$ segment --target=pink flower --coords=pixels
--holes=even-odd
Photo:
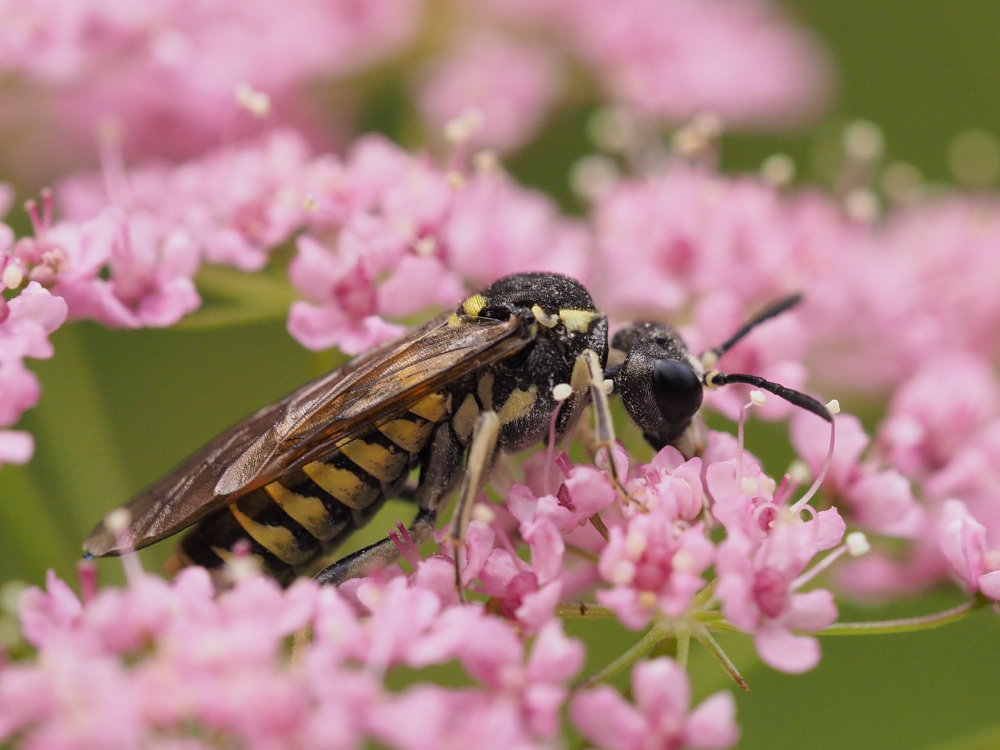
[[[823,486],[823,492],[841,497],[849,508],[852,520],[864,527],[883,534],[914,537],[926,522],[924,510],[913,497],[908,480],[899,471],[884,468],[873,457],[861,462],[861,456],[870,442],[858,419],[853,415],[841,414],[836,417],[837,432],[833,461]],[[829,425],[804,412],[793,414],[791,433],[793,445],[814,475],[818,474],[826,458],[829,441]]]
[[[814,115],[824,101],[830,78],[826,62],[815,40],[780,17],[773,5],[764,1],[634,0],[611,7],[597,0],[561,3],[561,21],[568,29],[572,45],[588,60],[614,100],[622,101],[645,116],[677,122],[703,112],[716,112],[727,124],[781,127]]]
[[[718,578],[715,592],[722,603],[722,610],[729,622],[743,630],[754,634],[754,641],[761,658],[772,667],[789,672],[803,672],[813,668],[820,659],[819,645],[814,637],[793,635],[792,630],[810,632],[821,630],[836,620],[837,612],[830,591],[818,590],[800,593],[796,590],[810,579],[805,568],[818,552],[836,547],[843,538],[846,525],[834,507],[816,513],[810,508],[785,507],[784,501],[772,498],[773,480],[761,476],[755,463],[744,466],[742,475],[737,473],[739,466],[735,459],[709,466],[707,484],[714,500],[713,512],[725,525],[727,536],[719,546],[716,559]],[[812,516],[805,520],[799,514]]]
[[[207,6],[188,0],[171,0],[153,7],[135,7],[117,0],[104,0],[69,10],[54,2],[12,3],[13,22],[0,45],[0,66],[22,73],[25,83],[42,92],[45,116],[61,118],[60,140],[42,137],[38,149],[63,152],[91,147],[96,127],[113,117],[133,153],[178,158],[205,151],[222,141],[260,130],[256,121],[238,109],[233,95],[237,86],[247,82],[269,95],[274,104],[271,117],[281,122],[299,122],[315,133],[321,132],[305,83],[319,76],[345,76],[398,50],[415,34],[420,4],[414,0],[371,0],[360,5],[350,0],[302,0],[292,15],[268,3],[243,3],[226,0]]]
[[[495,34],[465,32],[462,37],[462,42],[452,54],[434,61],[423,76],[417,92],[418,104],[430,129],[443,133],[447,124],[471,110],[476,110],[482,125],[468,140],[470,147],[488,147],[504,152],[520,146],[534,134],[555,96],[559,76],[553,56],[544,48],[516,43]]]
[[[374,281],[377,260],[368,262],[362,257],[351,258],[345,251],[334,253],[328,252],[312,237],[305,235],[297,240],[298,253],[290,268],[290,276],[293,282],[313,298],[326,304],[316,305],[304,302],[293,302],[289,317],[289,331],[298,340],[309,348],[319,350],[335,345],[348,353],[359,353],[400,334],[405,329],[382,320],[376,313],[376,292]],[[357,243],[343,242],[349,247]]]
[[[659,612],[673,618],[680,618],[690,605],[693,595],[705,585],[701,575],[713,561],[715,551],[701,524],[687,527],[674,519],[663,509],[654,507],[645,512],[633,512],[625,525],[611,528],[609,542],[601,554],[599,567],[602,577],[614,586],[611,590],[599,590],[596,595],[599,602],[615,611],[621,621],[629,628],[636,629],[643,627]]]
[[[754,635],[754,643],[761,658],[773,668],[794,673],[807,671],[816,666],[821,656],[817,639],[803,635],[794,635],[792,631],[816,632],[835,622],[837,612],[832,593],[822,589],[797,594],[795,580],[818,549],[833,546],[817,540],[818,525],[833,526],[838,518],[834,509],[820,512],[818,520],[808,523],[794,522],[778,525],[759,545],[738,533],[731,533],[719,547],[717,555],[718,583],[715,591],[722,602],[723,613],[732,624]],[[838,525],[842,536],[843,521]]]
[[[69,272],[57,280],[53,290],[65,299],[73,316],[91,318],[113,327],[170,326],[202,303],[191,278],[200,264],[197,249],[187,233],[165,227],[155,216],[136,213],[127,216],[112,208],[92,222],[104,225],[112,235],[106,258],[91,255],[90,263],[84,256],[96,247],[85,245],[86,240],[67,246]],[[110,277],[106,280],[97,275],[105,268]]]
[[[633,670],[631,683],[635,706],[631,705],[608,685],[581,692],[572,702],[570,711],[571,719],[584,735],[598,746],[612,750],[646,750],[650,748],[728,748],[737,742],[739,732],[734,722],[735,702],[728,692],[715,693],[690,712],[690,686],[684,670],[669,658],[659,658],[638,664]]]
[[[957,454],[969,434],[985,424],[986,420],[1000,412],[1000,392],[991,366],[980,357],[959,351],[930,360],[895,392],[888,415],[880,429],[879,442],[894,465],[907,474],[919,477],[942,467]]]
[[[990,549],[986,542],[986,529],[970,515],[964,505],[959,500],[948,500],[943,504],[938,532],[938,541],[953,573],[968,591],[981,593],[989,599],[1000,602],[1000,549]]]

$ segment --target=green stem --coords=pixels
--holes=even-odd
[[[603,606],[581,602],[576,604],[560,604],[557,608],[557,614],[561,617],[567,619],[613,619],[617,617],[615,612]]]
[[[577,687],[587,688],[607,680],[616,674],[628,668],[645,656],[662,640],[672,634],[673,629],[671,624],[661,622],[654,625],[645,635],[622,654],[604,667],[578,684]]]
[[[677,648],[676,659],[677,663],[686,669],[687,668],[690,652],[691,635],[688,631],[677,635]]]
[[[922,631],[944,626],[961,620],[988,604],[985,600],[970,599],[952,608],[934,614],[891,620],[867,622],[845,622],[835,623],[824,630],[814,634],[821,636],[841,636],[890,634]]]
[[[693,632],[693,635],[709,652],[713,656],[723,669],[738,686],[745,691],[749,691],[748,685],[733,662],[713,637],[709,631],[703,628],[699,628]]]
[[[609,538],[609,531],[601,518],[597,513],[589,518],[591,523],[598,532],[604,539],[606,542]]]

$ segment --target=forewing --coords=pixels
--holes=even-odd
[[[462,317],[457,325],[447,325],[448,316],[442,316],[401,338],[370,351],[332,372],[308,383],[274,404],[267,406],[221,434],[152,486],[125,503],[124,530],[116,535],[102,520],[84,541],[84,550],[97,557],[142,548],[179,531],[243,495],[365,433],[377,425],[475,369],[503,359],[524,347],[531,340],[523,321],[515,317],[507,321]]]

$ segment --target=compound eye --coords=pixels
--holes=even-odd
[[[700,378],[687,363],[671,359],[657,359],[654,364],[652,382],[654,395],[657,405],[666,421],[671,424],[681,424],[687,421],[698,411],[703,399],[703,388]]]

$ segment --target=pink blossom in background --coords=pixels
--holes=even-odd
[[[839,498],[838,507],[859,527],[874,532],[897,537],[914,537],[924,528],[927,520],[925,510],[914,498],[906,475],[877,459],[873,450],[861,461],[870,441],[856,416],[841,413],[837,418],[836,450],[824,486],[824,492]],[[804,413],[793,415],[790,424],[792,444],[815,477],[822,468],[829,446],[829,427],[824,423]]]
[[[991,600],[1000,601],[1000,548],[987,546],[986,528],[972,517],[959,500],[948,500],[943,505],[938,533],[942,551],[947,559],[953,574],[967,590],[981,593]]]
[[[590,63],[612,99],[623,102],[644,116],[680,123],[701,112],[717,114],[727,126],[784,127],[815,116],[825,103],[830,76],[825,55],[812,35],[782,18],[775,5],[763,0],[630,0],[612,5],[596,0],[560,3],[560,18],[569,30],[570,44]]]
[[[552,106],[558,89],[560,74],[553,53],[540,46],[512,42],[495,33],[474,33],[466,31],[454,52],[431,61],[417,85],[416,98],[429,133],[444,133],[448,123],[474,109],[481,124],[468,140],[468,146],[473,148],[488,147],[504,153],[524,144],[539,128],[543,118]]]
[[[190,156],[215,147],[237,135],[257,132],[260,126],[234,105],[235,87],[246,82],[283,104],[274,111],[278,122],[298,121],[318,133],[315,114],[303,117],[308,109],[304,83],[320,76],[344,76],[396,52],[413,37],[422,7],[420,0],[377,0],[360,3],[355,0],[310,0],[296,4],[295,13],[269,2],[224,2],[207,5],[186,0],[140,6],[119,0],[102,0],[68,8],[60,3],[6,0],[0,14],[6,20],[0,32],[0,67],[24,75],[23,87],[39,90],[51,101],[49,115],[62,119],[60,138],[76,140],[75,148],[90,150],[98,126],[112,119],[122,129],[128,152],[135,156]]]
[[[833,212],[812,211],[810,196],[785,198],[777,189],[753,177],[725,177],[705,168],[676,161],[648,180],[626,179],[619,182],[595,204],[591,212],[601,271],[598,296],[619,315],[656,314],[676,315],[701,294],[727,292],[726,307],[731,310],[734,302],[760,307],[794,291],[806,290],[832,249],[840,250],[851,239]],[[804,223],[797,214],[808,209],[812,217]]]
[[[711,112],[721,117],[727,127],[785,129],[817,116],[827,102],[833,77],[828,57],[815,37],[783,16],[777,4],[763,0],[627,0],[611,4],[595,0],[537,0],[533,2],[498,0],[466,0],[465,7],[488,9],[490,14],[534,32],[543,31],[557,38],[568,52],[588,66],[609,100],[625,105],[641,116],[671,123],[681,123],[700,113]]]
[[[635,706],[629,703],[611,687],[605,686],[579,692],[572,703],[570,713],[573,721],[584,735],[598,746],[610,750],[645,750],[649,748],[726,748],[736,744],[739,733],[734,721],[735,703],[731,695],[723,692],[715,693],[694,709],[690,709],[690,688],[685,670],[671,659],[663,657],[638,664],[633,670],[631,685]]]
[[[155,161],[126,170],[109,162],[101,175],[85,175],[64,179],[55,191],[65,217],[81,222],[99,215],[110,203],[127,215],[135,211],[151,215],[172,232],[185,232],[195,244],[203,261],[231,265],[246,271],[259,270],[265,265],[272,251],[305,222],[312,156],[303,138],[295,131],[278,131],[238,147],[225,147],[173,167]]]

